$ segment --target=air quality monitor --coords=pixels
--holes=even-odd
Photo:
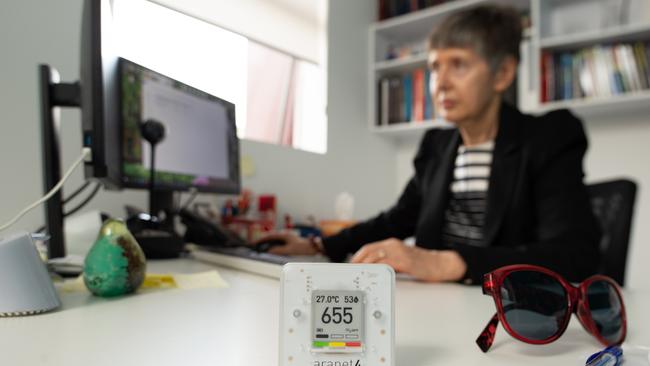
[[[280,365],[355,366],[393,365],[394,331],[393,305],[394,301],[394,272],[390,266],[379,264],[289,263],[283,267],[280,324]]]

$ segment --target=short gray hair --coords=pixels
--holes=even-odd
[[[520,56],[519,50],[522,34],[521,16],[514,7],[492,4],[488,4],[455,13],[443,20],[433,31],[429,39],[429,50],[458,47],[472,49],[487,61],[494,73],[507,56],[512,56],[519,62]]]

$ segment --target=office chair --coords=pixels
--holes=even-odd
[[[626,262],[636,191],[636,183],[630,180],[620,179],[589,185],[587,187],[594,213],[601,226],[602,234],[600,245],[601,261],[599,273],[612,277],[622,286],[624,285]]]

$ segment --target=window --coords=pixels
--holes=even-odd
[[[325,153],[327,144],[326,99],[325,73],[322,67],[314,63],[250,40],[245,37],[211,24],[147,1],[121,0],[114,4],[115,51],[118,55],[234,103],[236,107],[238,134],[242,138],[288,146],[316,153]]]

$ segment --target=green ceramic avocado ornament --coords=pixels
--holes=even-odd
[[[143,283],[146,271],[146,262],[144,254],[134,237],[128,230],[124,222],[114,219],[109,219],[102,226],[97,239],[85,258],[83,278],[85,284],[89,291],[98,296],[107,297],[117,296],[133,292]]]

